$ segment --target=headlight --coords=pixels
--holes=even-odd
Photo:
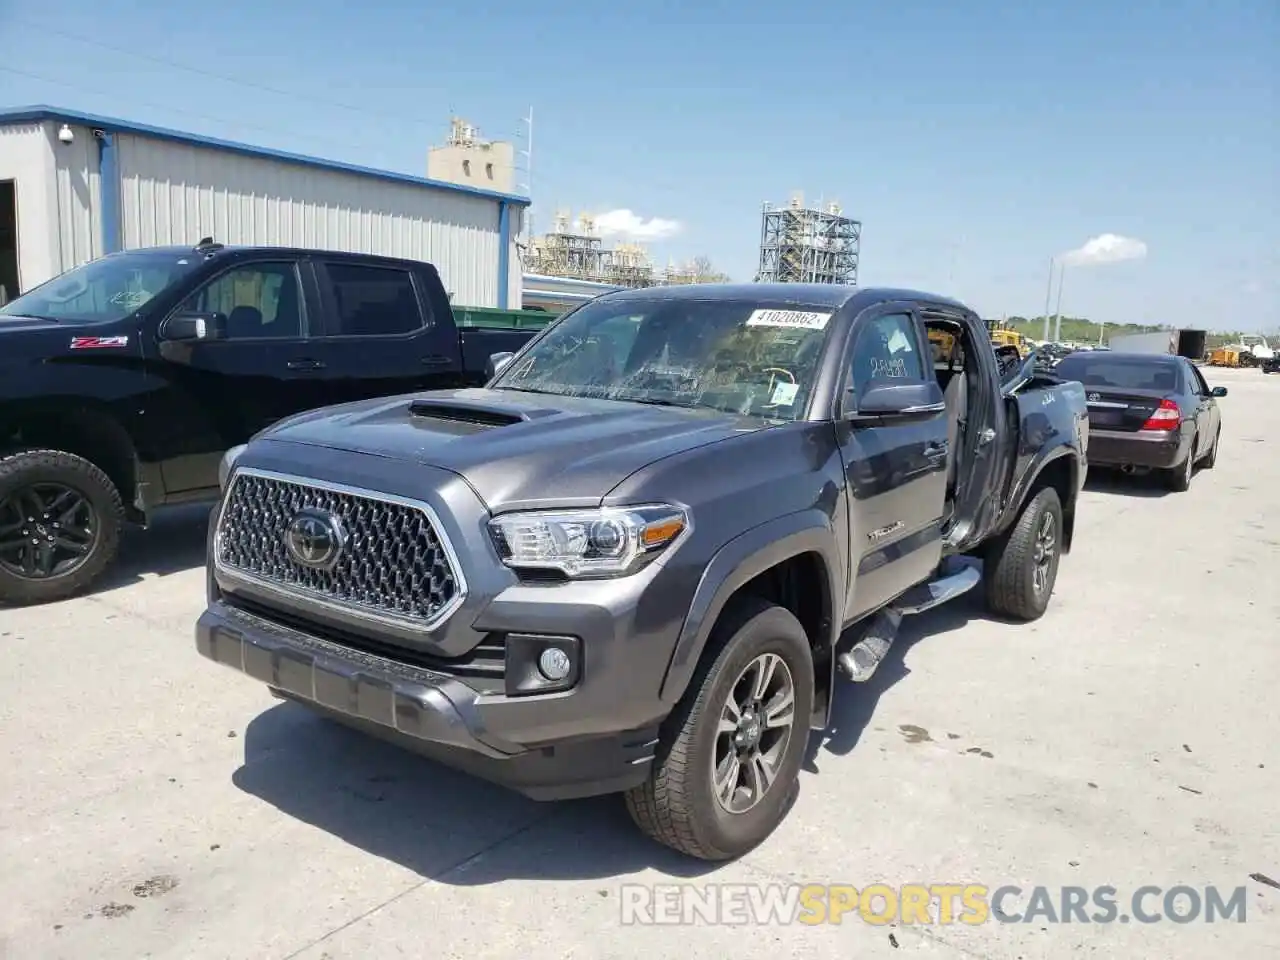
[[[681,508],[669,505],[647,505],[634,507],[565,511],[536,511],[506,514],[491,520],[490,529],[503,562],[511,568],[557,570],[570,577],[607,577],[627,574],[638,569],[674,543],[690,526],[688,514]]]
[[[219,486],[220,491],[225,491],[228,479],[236,461],[246,448],[246,445],[242,444],[230,448],[223,456],[220,462],[218,474]]]

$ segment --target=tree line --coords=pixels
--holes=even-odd
[[[1062,316],[1060,337],[1063,341],[1084,344],[1105,344],[1113,337],[1179,329],[1171,325],[1117,324],[1101,324],[1087,318]],[[1032,317],[1011,316],[1006,319],[1009,327],[1029,338],[1039,340],[1044,337],[1045,321],[1044,316]],[[1237,343],[1245,332],[1239,331],[1208,331],[1206,339],[1206,348],[1211,350],[1225,344]],[[1055,328],[1055,320],[1050,316],[1049,327],[1051,337]]]

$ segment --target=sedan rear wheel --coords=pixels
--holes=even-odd
[[[1190,489],[1195,467],[1195,458],[1194,453],[1198,437],[1193,436],[1187,456],[1184,462],[1167,473],[1168,486],[1174,492],[1184,492]]]

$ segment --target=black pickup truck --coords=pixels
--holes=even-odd
[[[1006,617],[1032,621],[1047,610],[1061,555],[1071,547],[1078,492],[1086,475],[1087,409],[1082,387],[1041,374],[1032,361],[1003,379],[981,319],[960,303],[917,292],[820,285],[755,284],[656,288],[606,294],[568,313],[501,366],[487,386],[349,404],[293,417],[226,455],[224,493],[211,517],[207,608],[195,626],[198,651],[311,708],[542,800],[623,791],[635,822],[653,838],[701,859],[733,858],[768,836],[783,816],[811,730],[827,726],[837,674],[866,681],[889,651],[902,617],[941,604],[984,582],[988,607]],[[931,358],[928,330],[947,332],[948,349]]]
[[[456,327],[445,286],[431,264],[372,256],[285,248],[226,247],[206,240],[194,248],[157,248],[110,255],[66,272],[0,307],[0,603],[38,603],[71,596],[85,589],[113,563],[123,523],[141,522],[162,505],[216,499],[221,454],[287,415],[334,403],[417,390],[482,384],[489,355],[520,348],[533,331]]]

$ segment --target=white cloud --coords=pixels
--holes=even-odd
[[[1104,233],[1088,240],[1080,247],[1063,254],[1061,259],[1064,264],[1072,266],[1094,265],[1141,259],[1146,258],[1147,246],[1143,241],[1110,233]]]
[[[629,209],[616,209],[594,216],[596,232],[603,238],[617,237],[633,240],[647,241],[660,240],[673,236],[681,230],[682,226],[678,221],[656,217],[645,220]]]

